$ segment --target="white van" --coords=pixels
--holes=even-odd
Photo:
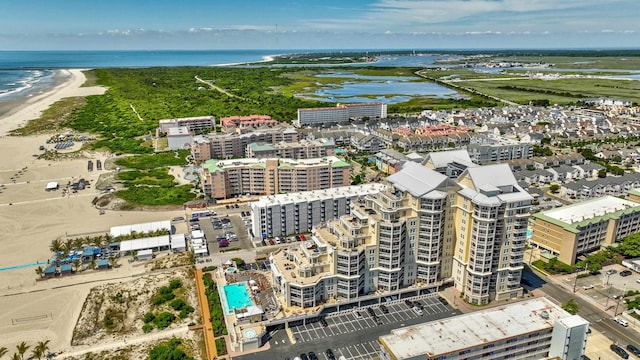
[[[416,314],[421,316],[423,315],[423,311],[417,307],[414,306],[412,309]]]

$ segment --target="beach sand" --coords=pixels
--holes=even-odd
[[[15,100],[0,104],[0,136],[5,136],[10,131],[24,125],[28,120],[37,119],[42,113],[54,103],[64,98],[69,97],[95,95],[103,94],[107,89],[101,86],[87,87],[81,87],[87,79],[81,69],[71,69],[69,70],[56,70],[54,77],[54,87],[44,90],[40,93],[34,94],[24,99]]]
[[[171,219],[175,216],[184,216],[184,210],[154,212],[150,211],[137,211],[127,212],[107,211],[102,215],[91,205],[91,201],[99,192],[92,187],[63,197],[62,190],[46,192],[45,185],[50,181],[56,181],[63,185],[80,177],[91,180],[92,185],[105,170],[88,172],[86,159],[106,159],[107,154],[86,152],[83,159],[53,161],[41,160],[33,156],[40,153],[39,146],[44,145],[50,135],[24,137],[4,136],[10,131],[34,118],[56,101],[65,97],[104,93],[104,88],[82,88],[85,78],[80,70],[61,70],[64,81],[47,91],[18,103],[17,107],[6,112],[0,119],[0,152],[3,156],[0,164],[0,268],[45,262],[53,256],[49,248],[51,241],[59,237],[81,237],[106,233],[113,226]],[[33,346],[38,341],[49,339],[51,351],[70,350],[72,331],[86,296],[91,288],[104,281],[123,281],[117,279],[144,272],[144,267],[137,267],[121,262],[122,266],[114,270],[101,272],[90,271],[82,274],[42,281],[36,281],[35,265],[8,270],[0,270],[0,314],[0,345],[10,349],[10,354],[18,343],[25,340]]]

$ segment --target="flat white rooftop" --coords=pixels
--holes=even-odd
[[[161,221],[145,223],[133,224],[129,225],[115,226],[110,228],[110,235],[113,237],[117,237],[123,235],[130,235],[134,231],[139,234],[142,233],[147,233],[152,231],[163,230],[163,229],[171,232],[172,229],[170,220],[164,220],[166,221]]]
[[[297,203],[344,197],[354,197],[377,193],[384,190],[386,186],[382,184],[374,183],[348,186],[331,188],[324,190],[318,190],[299,192],[280,194],[260,197],[258,201],[251,204],[252,208],[258,208],[280,204]]]
[[[640,204],[630,201],[611,196],[605,196],[599,198],[593,199],[551,210],[542,212],[542,214],[546,216],[568,224],[571,224],[598,217],[613,213],[619,211],[640,206]]]
[[[381,336],[379,340],[391,353],[396,360],[414,358],[428,354],[429,356],[440,355],[475,347],[524,334],[537,332],[547,329],[552,329],[555,320],[572,316],[550,301],[544,298],[537,298],[467,314],[394,330],[388,335]]]

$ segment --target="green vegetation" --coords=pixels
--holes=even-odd
[[[140,154],[151,153],[154,149],[142,146],[145,136],[152,136],[160,119],[207,115],[226,116],[235,115],[268,114],[275,119],[288,121],[294,118],[298,107],[314,107],[322,103],[292,97],[273,92],[273,88],[289,85],[293,80],[282,75],[291,69],[251,68],[183,67],[164,68],[157,67],[141,69],[100,69],[94,70],[98,78],[96,82],[109,88],[104,95],[86,97],[86,105],[72,114],[62,125],[78,131],[101,134],[102,140],[93,144],[93,148],[106,148],[115,153]],[[208,81],[212,81],[217,86],[237,96],[233,98],[196,81],[195,76]],[[139,114],[139,119],[133,109]]]
[[[605,167],[606,171],[615,175],[622,175],[625,173],[624,169],[617,166],[613,165],[608,162],[596,157],[592,150],[588,148],[580,148],[576,150],[588,160],[596,163],[604,167]],[[600,177],[607,177],[605,172],[604,176],[600,176],[600,172],[598,175]]]
[[[216,283],[212,278],[210,273],[205,273],[203,276],[203,280],[205,288],[205,293],[207,297],[211,316],[209,320],[212,324],[213,331],[216,336],[225,335],[228,333],[225,325],[222,305],[219,296]]]
[[[637,297],[633,299],[625,299],[625,301],[627,305],[628,310],[636,309],[640,309],[640,297]]]
[[[114,160],[116,165],[132,169],[145,170],[168,167],[166,166],[182,166],[187,164],[186,157],[191,153],[187,150],[180,150],[174,151],[156,153],[125,157]]]
[[[485,81],[466,81],[457,85],[481,93],[521,104],[528,104],[532,101],[547,100],[552,104],[568,105],[577,103],[580,99],[590,97],[613,97],[626,99],[636,102],[640,101],[640,85],[637,81],[623,80],[582,78],[573,78],[569,79],[548,80],[534,79],[520,79]]]
[[[194,358],[187,355],[182,348],[180,339],[173,338],[167,342],[157,345],[150,350],[149,355],[149,360],[195,360]]]
[[[628,236],[624,238],[618,249],[623,255],[630,257],[636,257],[640,256],[640,233],[636,233]]]
[[[577,314],[579,310],[579,306],[578,305],[575,301],[574,299],[570,299],[568,302],[562,305],[562,309],[573,315]]]
[[[152,305],[158,307],[168,302],[168,308],[172,309],[177,312],[180,319],[183,319],[196,310],[182,299],[176,296],[175,291],[182,288],[182,282],[178,279],[174,279],[170,281],[168,286],[164,286],[160,288],[155,296],[151,300]],[[147,312],[143,317],[144,324],[142,330],[146,333],[152,331],[154,326],[159,329],[163,329],[169,326],[176,319],[176,315],[169,311],[163,311],[155,315],[153,312]]]
[[[584,260],[576,262],[575,267],[579,269],[584,269],[586,265],[588,271],[593,272],[600,270],[604,266],[614,263],[617,259],[617,254],[613,251],[608,248],[601,250],[587,255]]]
[[[218,356],[226,355],[227,354],[226,343],[225,339],[223,338],[217,338],[216,340],[215,338],[216,352]]]
[[[30,135],[60,130],[64,127],[60,124],[70,120],[75,115],[77,111],[85,106],[87,100],[83,97],[73,97],[62,99],[43,112],[40,118],[36,121],[30,121],[23,127],[15,130],[10,133],[13,135],[26,136]]]
[[[551,156],[553,155],[553,151],[549,148],[544,146],[540,146],[536,144],[534,144],[533,147],[533,155],[536,156]]]
[[[567,273],[571,273],[573,269],[570,265],[561,262],[554,258],[548,261],[550,262],[545,262],[541,260],[536,260],[532,262],[532,265],[539,269],[540,269],[552,275],[556,274]]]

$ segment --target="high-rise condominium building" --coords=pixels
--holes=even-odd
[[[380,102],[374,102],[372,103],[363,103],[339,104],[335,107],[313,108],[302,108],[298,109],[298,116],[294,123],[297,126],[316,125],[314,126],[326,124],[329,125],[348,121],[351,119],[361,119],[366,117],[372,119],[381,119],[387,117],[387,104]]]
[[[521,294],[520,281],[526,226],[531,196],[518,186],[507,164],[466,169],[458,179],[453,179],[416,163],[407,162],[402,170],[388,177],[388,188],[352,204],[351,214],[343,216],[322,226],[315,227],[310,241],[281,250],[271,255],[273,275],[287,306],[314,307],[330,298],[350,299],[376,291],[393,292],[412,285],[435,287],[452,280],[467,301],[482,305],[496,298],[511,298]]]

